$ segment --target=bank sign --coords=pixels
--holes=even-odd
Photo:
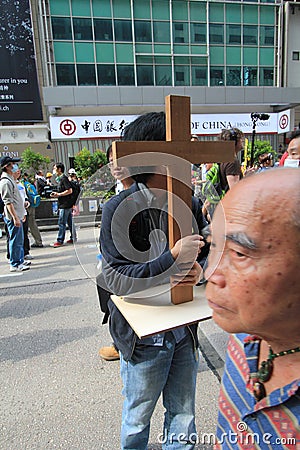
[[[122,116],[76,116],[64,117],[50,116],[51,139],[54,140],[103,139],[120,137],[126,125],[133,121],[138,116],[128,115]],[[246,114],[191,114],[191,134],[204,135],[210,135],[219,134],[222,129],[235,127],[247,134],[251,134],[253,126],[250,113]],[[270,113],[269,119],[264,121],[259,119],[256,123],[256,133],[260,134],[271,133],[280,133],[287,132],[291,130],[290,110],[283,113]],[[282,116],[281,122],[279,122]]]

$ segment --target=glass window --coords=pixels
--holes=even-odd
[[[173,23],[173,35],[174,43],[187,43],[188,41],[187,23],[183,23],[181,23],[177,22]]]
[[[167,54],[171,54],[171,45],[169,44],[155,44],[154,47],[154,52],[160,54],[164,53]]]
[[[70,62],[74,63],[74,57],[73,44],[70,42],[54,42],[54,49],[55,61],[58,62],[65,62],[63,63]]]
[[[153,19],[164,20],[169,20],[169,1],[157,0],[152,0],[152,13]]]
[[[134,23],[135,35],[135,40],[138,42],[152,42],[151,29],[151,23],[148,21],[136,21],[136,19]]]
[[[95,44],[96,50],[96,58],[97,62],[101,62],[110,63],[114,62],[114,53],[113,44],[111,43],[97,43]]]
[[[299,61],[300,59],[300,52],[298,51],[293,51],[292,54],[292,60],[295,61]]]
[[[57,81],[57,85],[65,85],[63,86],[70,85],[76,85],[75,72],[75,68],[74,64],[57,64],[56,67]]]
[[[91,64],[80,64],[78,65],[77,65],[78,85],[87,85],[91,86],[96,85],[95,70],[95,66]]]
[[[187,20],[188,18],[188,4],[189,2],[182,1],[178,2],[174,2],[173,0],[172,5],[172,14],[173,20]]]
[[[257,26],[245,25],[243,28],[243,43],[249,45],[257,45],[258,41],[258,28]]]
[[[224,47],[222,46],[215,46],[217,47],[211,46],[210,50],[211,62],[212,65],[224,65]]]
[[[71,0],[71,5],[72,15],[75,16],[87,16],[85,17],[91,16],[90,3],[91,2],[85,2],[81,0]]]
[[[140,19],[149,19],[151,18],[150,9],[150,4],[149,0],[135,0],[134,3],[134,17]]]
[[[257,69],[256,67],[252,67],[244,66],[243,71],[243,85],[246,86],[257,86]]]
[[[238,46],[233,47],[227,46],[226,49],[226,58],[227,64],[230,63],[228,64],[240,65],[241,63],[241,47],[236,47]]]
[[[97,41],[111,41],[113,40],[112,27],[112,21],[109,19],[94,19],[94,23],[95,39]]]
[[[190,17],[194,19],[192,20],[196,20],[206,22],[207,18],[206,17],[206,3],[198,2],[190,2]]]
[[[252,24],[258,24],[258,9],[257,5],[243,5],[243,23]]]
[[[115,20],[114,23],[115,33],[115,37],[116,41],[132,41],[132,36],[131,21],[127,20]]]
[[[192,67],[192,85],[195,86],[207,86],[207,67],[201,67],[197,66],[199,67]]]
[[[141,65],[137,65],[137,85],[140,86],[153,86],[154,84],[153,71],[153,66]]]
[[[55,15],[56,14],[61,15],[65,15],[69,16],[70,15],[69,0],[50,0],[50,7],[51,15]]]
[[[194,45],[195,44],[199,43],[206,44],[207,41],[206,36],[206,24],[198,23],[192,23],[190,24],[191,32],[191,41]]]
[[[174,68],[175,82],[175,86],[189,86],[190,84],[190,67],[188,66],[180,66],[176,65]]]
[[[241,86],[241,68],[239,67],[227,67],[226,70],[226,85],[229,86]]]
[[[111,11],[110,0],[92,0],[92,4],[93,16],[96,17],[111,17]]]
[[[227,26],[227,44],[241,44],[241,27],[240,25],[236,25],[230,24],[228,25]]]
[[[153,22],[154,32],[154,41],[157,42],[162,42],[169,43],[170,41],[170,27],[169,22],[161,22],[155,21],[157,22]]]
[[[225,4],[225,12],[226,22],[229,23],[241,23],[241,7],[240,5],[236,5],[229,3],[230,4]]]
[[[143,53],[152,54],[153,52],[152,48],[152,44],[148,44],[144,43],[145,44],[140,43],[136,43],[135,48],[135,52],[136,54]]]
[[[120,43],[115,45],[116,53],[116,59],[117,63],[133,63],[134,60],[133,55],[133,47],[132,43],[128,44],[123,43],[123,44]]]
[[[84,19],[78,18],[73,18],[74,35],[74,39],[77,40],[92,40],[92,23],[91,19],[87,19],[83,18]]]
[[[260,45],[269,45],[274,46],[274,27],[266,26],[261,26],[260,29]]]
[[[79,42],[81,43],[76,42],[78,43],[75,43],[75,49],[76,61],[79,62],[94,62],[94,48],[93,43],[85,43]]]
[[[260,23],[262,24],[269,25],[267,24],[272,25],[274,26],[275,22],[275,9],[274,7],[262,6],[260,8]]]
[[[260,86],[273,86],[274,82],[274,69],[272,68],[265,68],[261,67],[260,70]]]
[[[171,57],[169,56],[155,56],[154,59],[155,64],[162,64],[162,65],[166,64],[171,65]]]
[[[224,42],[224,25],[218,24],[210,24],[209,27],[209,29],[210,43],[215,44],[223,44]]]
[[[98,64],[97,67],[98,81],[98,85],[107,86],[114,86],[116,85],[115,68],[113,64]]]
[[[222,3],[218,4],[217,2],[210,2],[209,5],[210,5],[209,14],[210,22],[219,22],[223,23],[224,21],[224,8]]]
[[[117,68],[118,85],[126,85],[130,86],[135,85],[134,76],[134,69],[133,65],[118,65]]]
[[[52,23],[52,27],[53,39],[70,40],[72,39],[71,23],[71,19],[69,18],[53,17],[51,19]]]
[[[222,86],[225,84],[224,81],[224,68],[222,67],[211,67],[210,72],[210,85],[213,86]]]
[[[256,47],[243,47],[243,63],[248,66],[257,66],[258,62],[258,48]],[[263,63],[266,64],[268,63]]]
[[[129,18],[131,17],[131,13],[130,0],[114,0],[112,1],[114,17],[125,18]]]
[[[172,70],[170,65],[156,65],[155,67],[155,71],[156,85],[159,86],[171,86],[172,84]]]
[[[273,47],[265,48],[261,47],[260,50],[260,64],[266,66],[273,66],[274,64],[274,49]]]

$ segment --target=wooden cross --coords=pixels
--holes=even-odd
[[[235,154],[233,141],[191,141],[190,101],[189,97],[169,95],[166,99],[166,141],[116,141],[112,143],[112,152],[114,164],[118,164],[117,159],[126,156],[125,163],[121,162],[121,166],[155,166],[167,165],[168,210],[169,216],[169,245],[171,249],[179,239],[192,233],[192,218],[188,218],[182,207],[182,200],[191,210],[192,202],[191,175],[191,164],[215,162],[226,162],[233,161]],[[193,286],[176,286],[171,288],[171,299],[174,304],[182,303],[193,300]],[[170,163],[170,158],[165,157],[169,155],[177,156],[186,160],[186,164]],[[142,156],[141,160],[137,157]]]

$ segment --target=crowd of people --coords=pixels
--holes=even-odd
[[[178,286],[194,286],[198,284],[205,269],[206,294],[215,322],[230,334],[224,374],[220,391],[216,449],[297,448],[300,444],[300,344],[299,340],[300,284],[297,273],[300,261],[300,172],[294,169],[300,166],[300,129],[292,133],[286,153],[275,169],[272,154],[260,155],[258,168],[243,176],[237,156],[243,147],[243,132],[235,128],[222,131],[219,139],[235,141],[235,161],[218,165],[222,194],[212,216],[205,214],[205,205],[195,194],[192,199],[193,234],[183,237],[170,248],[168,240],[168,214],[166,173],[163,167],[152,166],[132,171],[110,164],[112,175],[119,181],[120,189],[103,207],[100,240],[102,259],[102,271],[96,281],[103,291],[123,296],[165,283],[173,276]],[[108,296],[109,326],[114,345],[100,350],[100,357],[109,360],[119,359],[124,398],[121,433],[121,450],[147,450],[151,418],[158,399],[162,395],[165,412],[163,449],[195,449],[197,432],[195,422],[196,381],[199,364],[197,323],[139,339],[128,322]],[[9,238],[8,249],[11,271],[28,270],[31,264],[26,224],[30,227],[29,216],[30,203],[25,183],[18,166],[19,159],[4,156],[0,160],[2,170],[0,191],[4,204],[4,218]],[[59,208],[58,235],[53,247],[61,247],[64,243],[67,224],[71,234],[67,243],[74,243],[77,238],[72,219],[76,174],[72,168],[66,176],[64,165],[58,161],[46,176],[40,171],[36,174],[37,192],[45,192],[55,177],[56,189],[52,189],[50,196],[57,199]],[[165,113],[148,113],[137,118],[125,128],[122,139],[126,141],[148,140],[161,141],[166,139]],[[108,162],[112,162],[111,147],[107,153]],[[37,235],[36,246],[43,246]],[[211,235],[206,239],[208,227]]]

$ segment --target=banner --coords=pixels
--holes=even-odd
[[[32,25],[29,1],[27,0],[18,1],[12,0],[0,0],[0,111],[0,122],[25,122],[42,121],[42,112],[38,84],[35,57]]]
[[[56,140],[64,140],[116,138],[120,137],[123,130],[126,125],[134,120],[137,116],[128,115],[118,116],[72,116],[66,117],[54,116],[50,116],[51,139]],[[250,114],[231,114],[222,113],[218,114],[191,114],[191,134],[206,135],[216,135],[220,133],[222,129],[235,127],[247,134],[252,134],[252,123]],[[270,113],[270,118],[266,121],[259,120],[256,125],[256,133],[277,133],[277,113]]]

